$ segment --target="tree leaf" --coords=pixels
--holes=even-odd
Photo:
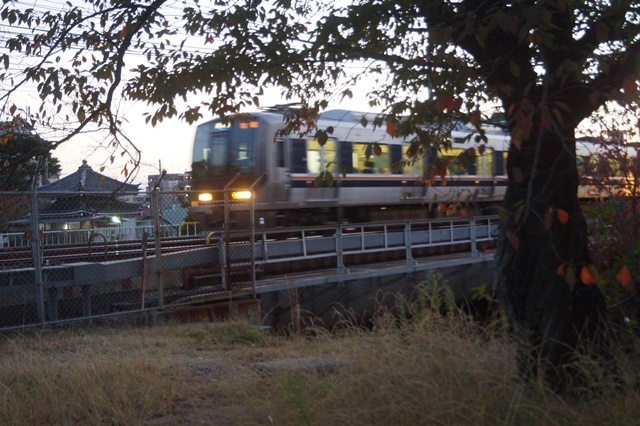
[[[577,281],[573,267],[565,267],[565,271],[564,278],[565,282],[571,287],[573,287]]]
[[[592,265],[586,266],[588,265],[584,265],[581,269],[580,274],[580,280],[583,284],[587,286],[591,286],[596,284],[595,269]]]
[[[347,175],[347,170],[345,166],[342,164],[340,164],[340,171],[344,179]]]
[[[328,136],[326,131],[322,130],[318,130],[315,136],[320,146],[324,146],[328,140]]]
[[[395,136],[397,128],[397,125],[394,123],[388,120],[386,120],[386,133],[393,137]]]
[[[630,272],[626,265],[623,265],[616,275],[616,279],[623,287],[629,291],[633,291],[633,287],[631,284],[631,279]]]
[[[334,178],[332,173],[328,171],[325,171],[324,175],[324,181],[327,187],[333,187],[334,183]]]
[[[563,209],[558,209],[556,214],[557,214],[558,221],[562,224],[567,224],[569,220],[569,213]]]

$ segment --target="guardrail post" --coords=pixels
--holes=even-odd
[[[260,217],[259,222],[261,236],[262,254],[262,258],[264,261],[268,261],[269,257],[268,255],[268,251],[267,238],[265,230],[265,222],[263,217]]]
[[[471,250],[471,254],[473,258],[478,257],[479,255],[477,244],[476,225],[476,218],[472,217],[470,221],[470,230]]]
[[[337,260],[337,274],[344,274],[346,271],[344,264],[343,248],[342,229],[342,225],[338,225],[336,229],[335,239],[335,243]]]
[[[411,228],[411,223],[406,221],[404,230],[404,234],[406,257],[406,265],[411,266],[415,265],[416,263],[412,255],[412,244],[411,237],[412,239]]]

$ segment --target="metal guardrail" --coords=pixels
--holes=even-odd
[[[499,224],[499,218],[495,216],[474,217],[469,220],[451,219],[408,221],[379,224],[371,224],[341,225],[337,227],[308,228],[295,230],[289,229],[256,232],[258,240],[255,246],[256,266],[270,263],[300,261],[320,258],[335,257],[339,274],[345,267],[345,257],[385,251],[400,250],[404,252],[407,265],[414,264],[413,250],[428,247],[444,246],[456,244],[470,244],[471,256],[476,258],[479,254],[478,244],[495,240]]]

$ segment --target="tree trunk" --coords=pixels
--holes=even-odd
[[[523,140],[519,148],[512,143],[507,161],[508,185],[504,206],[507,213],[498,242],[496,288],[501,305],[520,344],[519,371],[526,376],[542,374],[551,386],[560,390],[566,383],[571,363],[582,333],[594,334],[605,307],[603,297],[583,268],[590,264],[588,252],[586,224],[577,198],[578,180],[575,153],[575,138],[572,128],[561,134],[554,134],[544,129],[534,129],[527,140]]]

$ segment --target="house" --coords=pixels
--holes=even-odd
[[[141,203],[134,203],[123,201],[139,193],[139,185],[126,183],[103,175],[95,171],[83,160],[82,164],[77,171],[61,179],[37,188],[39,204],[38,209],[38,220],[41,231],[70,230],[80,230],[100,228],[122,228],[125,223],[135,224],[135,220],[142,217],[143,211]],[[19,220],[8,223],[9,231],[23,230],[31,224],[31,215],[29,214]]]

